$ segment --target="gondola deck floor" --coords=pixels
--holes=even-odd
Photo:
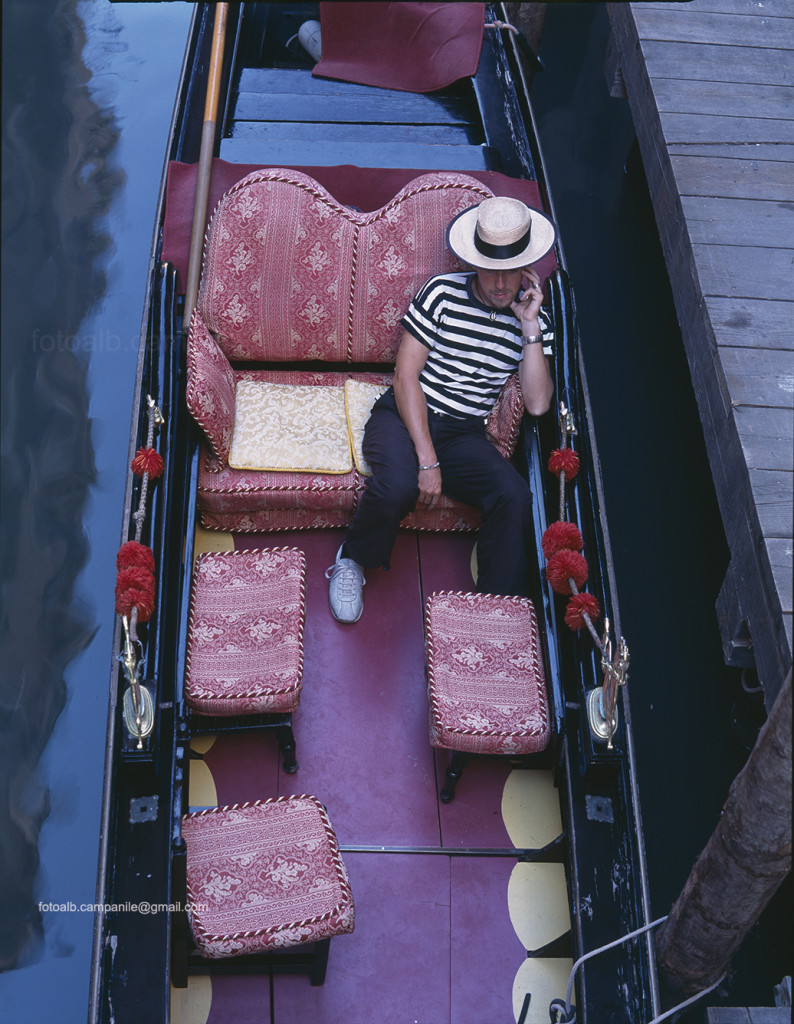
[[[340,532],[328,530],[292,534],[234,535],[198,530],[195,551],[298,545],[307,555],[304,691],[294,722],[300,770],[292,776],[283,771],[274,734],[267,730],[194,738],[193,749],[205,759],[191,762],[190,805],[197,808],[311,791],[324,802],[335,828],[356,900],[356,931],[332,943],[326,985],[312,988],[305,976],[277,974],[226,978],[191,977],[187,991],[172,990],[172,1024],[200,1024],[225,1021],[288,1024],[311,1020],[324,1024],[364,1024],[412,1021],[464,1024],[512,1019],[515,975],[531,971],[533,996],[526,1022],[547,1021],[549,1001],[564,992],[572,963],[570,957],[527,958],[526,948],[539,948],[570,929],[567,890],[562,863],[522,864],[509,850],[544,847],[562,833],[559,799],[549,770],[513,769],[505,759],[476,758],[468,768],[451,805],[437,799],[447,752],[433,750],[428,741],[428,710],[422,630],[423,603],[434,589],[470,590],[474,537],[401,532],[389,570],[368,574],[364,617],[353,626],[338,624],[329,614],[325,573],[339,545]]]

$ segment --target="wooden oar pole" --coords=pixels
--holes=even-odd
[[[183,323],[186,332],[197,300],[211,174],[215,143],[216,127],[227,17],[229,4],[224,2],[215,5],[216,10],[199,159],[194,206],[186,288]]]

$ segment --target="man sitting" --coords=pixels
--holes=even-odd
[[[508,377],[517,370],[526,412],[537,417],[549,409],[554,389],[545,346],[553,340],[549,316],[541,309],[542,295],[538,274],[530,267],[550,251],[556,238],[552,221],[515,198],[492,197],[458,215],[448,227],[447,245],[474,272],[437,275],[424,284],[401,321],[404,329],[396,361],[393,385],[375,404],[364,432],[363,451],[373,473],[334,564],[328,569],[330,611],[340,623],[357,622],[363,611],[364,568],[387,567],[401,520],[418,506],[435,507],[441,494],[481,509],[482,521],[478,537],[478,592],[528,597],[532,500],[527,482],[486,437],[485,421]]]

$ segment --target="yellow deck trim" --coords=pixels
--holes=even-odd
[[[511,771],[506,781],[502,799],[502,816],[510,838],[515,847],[537,849],[545,846],[562,833],[562,827],[558,793],[553,783],[552,771],[520,770]]]
[[[553,999],[564,1000],[573,960],[563,958],[536,958],[523,961],[515,977],[513,987],[513,1009],[515,1020],[518,1021],[526,992],[530,993],[531,999],[525,1024],[549,1024],[549,1006]]]
[[[171,1011],[170,1016],[171,1024],[206,1024],[210,1013],[212,998],[212,991],[211,978],[207,976],[196,976],[189,979],[187,988],[183,989],[171,988]]]
[[[216,786],[211,772],[205,761],[199,760],[192,760],[190,764],[189,787],[188,801],[189,805],[199,807],[216,806],[218,801]],[[191,741],[191,747],[199,753],[204,753],[215,742],[215,736],[209,737],[200,737]]]
[[[208,552],[223,552],[234,551],[234,540],[231,533],[220,531],[208,530],[197,524],[194,534],[194,560],[200,554]]]
[[[564,865],[553,863],[517,863],[513,869],[508,886],[508,907],[512,924],[519,939],[527,950],[537,950],[565,934],[571,928]]]
[[[567,932],[570,927],[567,884],[563,864],[517,863],[512,871],[508,885],[507,900],[510,919],[517,936],[527,950],[538,949]],[[501,812],[509,836],[515,847],[537,849],[546,846],[562,833],[559,799],[551,771],[514,769],[507,778],[503,792]],[[532,994],[526,1024],[548,1024],[548,1008],[552,999],[564,997],[573,961],[565,958],[528,958],[520,963],[513,985],[513,1010],[518,1021],[526,992]]]

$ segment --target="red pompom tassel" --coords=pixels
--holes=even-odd
[[[571,522],[561,520],[551,524],[544,533],[542,539],[542,546],[545,558],[549,559],[559,550],[567,549],[581,551],[583,547],[583,538],[577,525]]]
[[[572,631],[577,631],[583,628],[586,624],[584,617],[585,613],[592,621],[598,620],[601,614],[599,602],[595,596],[585,592],[570,596],[564,618],[566,624]]]
[[[131,464],[131,468],[134,474],[141,476],[148,474],[151,479],[155,479],[161,476],[164,468],[164,462],[161,456],[154,448],[147,447],[139,449]]]
[[[150,548],[134,540],[122,545],[117,555],[116,564],[118,570],[134,567],[142,568],[152,574],[155,568],[154,555]]]
[[[548,465],[549,470],[559,478],[562,472],[565,472],[566,480],[572,480],[576,475],[579,469],[580,461],[576,452],[568,448],[563,449],[558,449],[552,452],[549,458]]]
[[[152,573],[138,566],[130,566],[119,571],[117,575],[115,593],[117,614],[130,617],[133,607],[138,609],[137,622],[145,622],[149,620],[154,610],[155,598],[155,581]]]
[[[564,549],[559,551],[548,560],[546,567],[546,576],[549,583],[556,592],[562,594],[571,594],[571,589],[569,581],[572,578],[577,588],[581,588],[587,580],[589,573],[588,565],[583,555],[575,551]]]

